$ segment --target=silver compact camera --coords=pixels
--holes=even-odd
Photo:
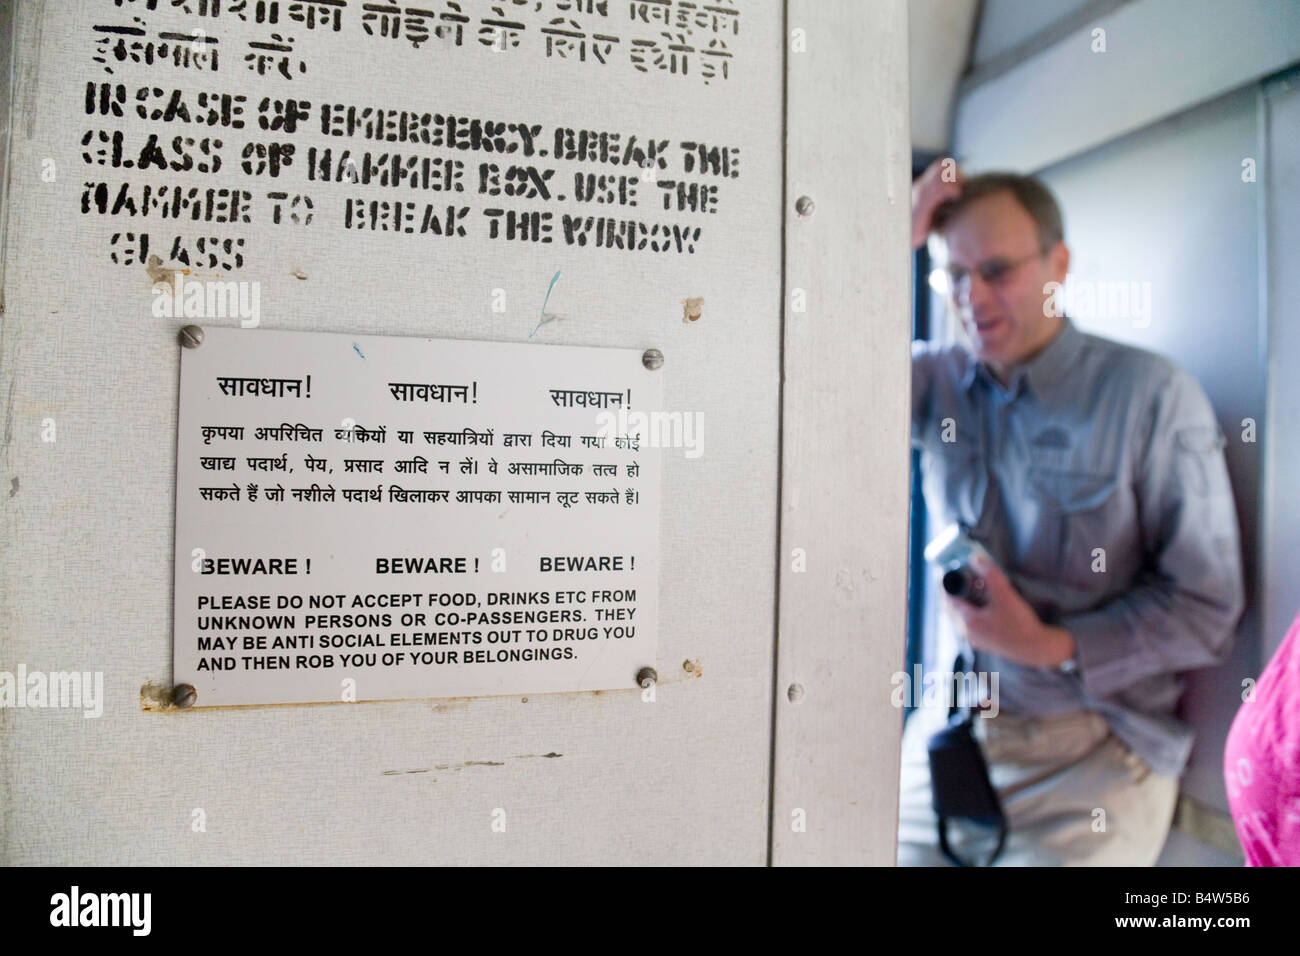
[[[987,605],[989,599],[986,581],[971,567],[975,555],[981,555],[992,564],[992,559],[987,550],[970,536],[965,528],[958,524],[953,524],[936,537],[926,548],[924,554],[927,561],[937,566],[942,572],[942,585],[946,593],[980,608]]]

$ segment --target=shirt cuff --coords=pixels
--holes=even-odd
[[[1058,622],[1059,626],[1069,631],[1075,642],[1075,656],[1077,671],[1088,691],[1099,697],[1105,697],[1132,683],[1135,645],[1121,608],[1102,608],[1094,611],[1065,616]]]

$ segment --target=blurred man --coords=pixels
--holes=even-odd
[[[1053,290],[1065,282],[1070,258],[1056,201],[1039,181],[1006,173],[964,179],[952,160],[940,160],[917,181],[913,195],[913,243],[918,247],[937,232],[953,310],[968,341],[955,347],[917,341],[913,346],[913,442],[921,449],[925,499],[934,528],[960,523],[994,558],[976,568],[986,579],[989,601],[983,608],[944,595],[944,602],[974,653],[974,671],[998,675],[998,705],[973,718],[974,732],[1010,827],[998,864],[1153,865],[1172,821],[1179,776],[1191,751],[1192,731],[1173,716],[1183,686],[1178,672],[1219,663],[1226,654],[1244,603],[1238,533],[1218,424],[1202,388],[1172,360],[1082,332],[1053,307]],[[899,865],[945,864],[937,845],[926,746],[948,717],[947,707],[922,707],[911,716],[904,733],[899,836]],[[949,840],[965,862],[988,846],[987,830],[954,820]]]

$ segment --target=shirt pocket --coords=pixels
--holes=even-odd
[[[1178,430],[1175,437],[1176,456],[1175,465],[1181,475],[1184,487],[1198,495],[1205,496],[1226,491],[1223,481],[1222,451],[1227,441],[1217,426],[1186,427]]]
[[[1120,482],[1118,472],[1086,472],[1035,467],[1029,471],[1029,483],[1039,506],[1039,520],[1034,532],[1035,538],[1033,552],[1050,565],[1039,572],[1060,579],[1072,585],[1089,590],[1097,588],[1096,575],[1106,568],[1104,551],[1114,538],[1120,497],[1116,492]]]

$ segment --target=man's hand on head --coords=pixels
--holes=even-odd
[[[937,159],[917,178],[912,187],[912,249],[918,249],[926,243],[931,227],[931,220],[936,209],[943,204],[960,196],[963,182],[961,172],[954,159],[943,157]]]
[[[1074,639],[1065,629],[1044,624],[997,565],[978,555],[973,562],[973,568],[986,582],[989,603],[981,608],[945,594],[946,607],[963,623],[967,639],[972,647],[1024,664],[1037,667],[1056,667],[1074,655]]]

